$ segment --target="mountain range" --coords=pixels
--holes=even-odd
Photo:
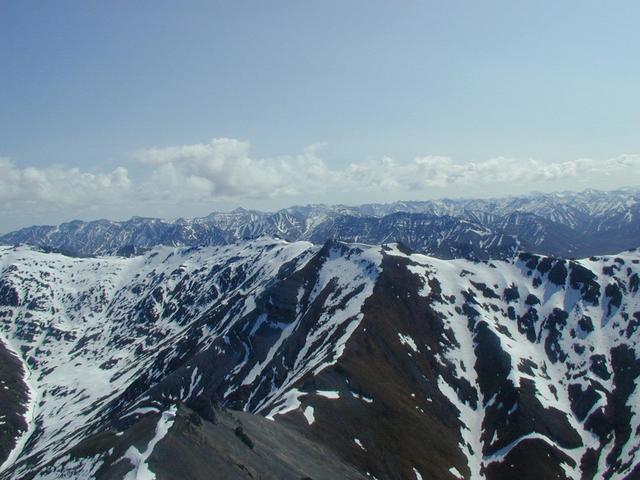
[[[399,202],[388,204],[366,204],[356,207],[341,205],[313,205],[292,207],[272,213],[241,209],[223,213],[215,212],[205,217],[172,221],[138,217],[120,222],[101,220],[86,222],[77,220],[56,226],[33,226],[0,236],[0,245],[29,244],[77,256],[115,255],[136,255],[159,245],[176,246],[208,246],[229,244],[239,240],[270,236],[292,241],[302,240],[320,244],[329,239],[378,245],[389,242],[400,242],[415,251],[445,259],[456,258],[484,259],[495,258],[506,259],[521,251],[572,258],[611,254],[640,245],[640,190],[625,189],[608,192],[592,190],[576,193],[572,192],[530,195],[497,199],[469,199]]]
[[[0,480],[116,479],[133,480],[274,479],[483,480],[529,479],[632,480],[640,478],[640,256],[639,191],[540,194],[495,200],[450,200],[362,205],[358,207],[313,205],[266,213],[241,209],[190,220],[167,221],[137,217],[125,222],[72,222],[55,227],[30,227],[1,237],[0,259]]]
[[[188,248],[163,246],[134,257],[77,258],[24,246],[0,248],[0,423],[1,479],[206,479],[363,479],[634,479],[640,477],[640,356],[638,330],[640,323],[640,251],[573,261],[525,253],[508,260],[444,260],[412,252],[398,243],[375,246],[328,241],[322,245],[263,238],[226,245]]]

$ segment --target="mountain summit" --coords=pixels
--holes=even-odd
[[[638,190],[624,189],[611,192],[589,190],[579,193],[537,194],[499,199],[476,199],[399,202],[388,204],[365,204],[357,207],[314,205],[292,207],[271,213],[239,209],[224,213],[214,213],[202,218],[169,222],[158,219],[136,217],[124,222],[101,220],[89,222],[75,221],[56,226],[34,226],[0,236],[0,245],[29,244],[78,256],[115,255],[135,255],[159,245],[176,246],[204,246],[229,244],[237,240],[258,238],[265,235],[293,241],[303,240],[321,244],[330,239],[376,245],[391,242],[401,242],[416,251],[440,258],[506,259],[521,251],[570,258],[609,254],[640,246],[640,194]]]
[[[0,376],[3,431],[0,441],[3,479],[126,478],[184,479],[227,478],[529,479],[634,479],[640,475],[639,395],[640,252],[572,261],[526,253],[505,261],[443,260],[413,252],[399,244],[372,246],[329,241],[322,245],[263,238],[227,245],[192,248],[158,247],[137,257],[76,258],[26,247],[0,248],[0,353],[4,360]]]

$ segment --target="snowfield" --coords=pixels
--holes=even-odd
[[[510,465],[521,465],[520,451],[533,445],[551,472],[565,478],[634,478],[640,463],[640,411],[638,329],[640,325],[639,252],[632,251],[613,256],[571,261],[524,253],[505,261],[442,260],[409,252],[395,243],[380,247],[332,242],[322,245],[262,238],[228,245],[196,248],[158,247],[138,257],[75,258],[25,247],[0,247],[0,340],[22,359],[29,395],[25,418],[28,428],[14,435],[12,452],[2,467],[0,478],[80,478],[91,478],[102,468],[125,460],[131,464],[126,479],[156,478],[147,462],[155,447],[171,430],[177,406],[205,398],[300,428],[376,478],[393,478],[379,461],[386,432],[362,422],[367,418],[412,418],[415,425],[426,422],[420,435],[432,436],[410,462],[387,448],[406,478],[492,478]],[[86,458],[70,457],[69,448],[101,432],[120,432],[147,415],[159,416],[154,436],[141,447],[132,445],[119,459],[105,452]],[[430,442],[441,443],[443,464],[429,464]],[[414,441],[394,432],[397,451]],[[333,442],[324,436],[329,425],[336,431]],[[439,440],[437,431],[450,431]]]

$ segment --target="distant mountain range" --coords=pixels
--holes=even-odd
[[[277,237],[290,241],[304,240],[319,244],[331,239],[347,242],[377,245],[389,242],[400,242],[413,250],[441,258],[470,258],[474,259],[511,258],[519,251],[573,258],[614,253],[640,245],[640,189],[624,189],[610,192],[593,190],[545,194],[541,193],[494,199],[448,199],[428,201],[398,202],[387,204],[295,206],[272,213],[239,208],[227,213],[215,212],[205,217],[167,221],[156,218],[135,217],[127,221],[98,220],[87,222],[77,220],[56,226],[32,226],[0,236],[0,244],[28,244],[76,256],[119,255],[127,256],[142,253],[158,245],[177,246],[211,246],[229,244],[241,239],[251,239],[263,236]]]

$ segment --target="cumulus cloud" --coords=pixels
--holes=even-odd
[[[500,194],[561,187],[569,180],[584,186],[610,188],[640,181],[640,155],[625,155],[604,160],[580,159],[558,162],[548,162],[532,159],[495,158],[476,162],[463,162],[441,156],[423,156],[407,161],[386,157],[373,161],[356,162],[342,167],[332,167],[322,159],[322,144],[312,145],[296,155],[286,155],[270,158],[254,158],[248,142],[227,138],[216,138],[207,143],[142,149],[132,154],[130,163],[105,173],[90,173],[77,168],[54,166],[43,168],[27,167],[22,169],[11,159],[0,157],[0,201],[4,212],[50,211],[55,210],[72,213],[94,205],[93,211],[99,212],[101,207],[136,208],[146,205],[182,205],[186,208],[196,202],[207,204],[214,202],[239,205],[262,200],[267,205],[286,205],[289,200],[306,201],[311,198],[330,203],[348,198],[353,203],[394,199],[414,199],[475,194]]]
[[[66,168],[58,166],[43,168],[28,167],[20,169],[11,158],[0,157],[0,199],[6,207],[13,208],[16,204],[29,203],[51,208],[58,206],[64,206],[97,202],[101,203],[119,201],[125,196],[129,195],[132,189],[132,183],[129,178],[127,168],[119,167],[108,173],[95,173],[84,172],[77,168]]]
[[[214,199],[234,200],[246,198],[257,199],[299,195],[303,193],[326,188],[326,183],[335,175],[317,155],[319,146],[315,145],[307,148],[300,155],[261,159],[252,158],[249,154],[250,147],[248,143],[233,139],[217,138],[206,144],[186,145],[173,147],[145,149],[135,152],[133,156],[138,162],[152,167],[147,179],[143,183],[140,190],[143,197],[150,200],[158,199],[168,201],[175,199],[209,200]]]
[[[611,176],[640,167],[640,155],[626,155],[606,160],[582,159],[553,163],[530,159],[524,160],[499,157],[477,162],[458,162],[443,156],[423,156],[404,163],[387,156],[375,161],[353,163],[345,168],[330,168],[320,157],[321,145],[310,146],[300,155],[261,159],[251,158],[249,143],[227,138],[217,138],[209,143],[145,149],[133,154],[136,161],[153,168],[143,189],[149,199],[223,199],[227,200],[272,198],[310,194],[329,194],[333,191],[344,190],[363,192],[418,192],[451,187],[482,186],[494,186],[507,183],[537,186],[546,182],[570,178],[589,178],[601,175]]]
[[[595,179],[599,176],[608,176],[619,175],[625,172],[637,174],[640,169],[640,155],[624,155],[619,157],[604,160],[582,159],[553,163],[548,163],[533,159],[523,160],[504,158],[496,158],[478,162],[459,163],[448,157],[429,156],[416,158],[412,161],[403,163],[387,157],[373,162],[353,164],[342,175],[348,183],[365,189],[370,188],[417,191],[427,191],[434,188],[495,186],[508,183],[526,185],[533,187],[539,186],[545,182],[574,178]]]

